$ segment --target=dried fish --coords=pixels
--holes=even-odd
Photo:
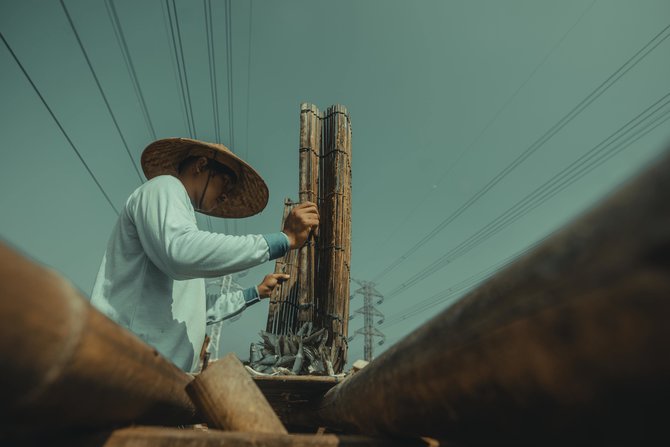
[[[302,338],[304,334],[308,327],[309,326],[311,326],[311,322],[307,322],[303,324],[299,330],[296,335],[297,337]]]
[[[291,354],[291,351],[290,346],[289,346],[287,337],[281,337],[282,345],[281,344],[282,350],[282,355],[287,355]]]
[[[294,355],[288,355],[282,357],[277,361],[275,366],[279,367],[282,366],[292,365],[294,363],[296,356]]]
[[[286,340],[289,349],[289,353],[292,355],[296,355],[298,351],[297,347],[293,340],[289,337],[288,336]]]
[[[315,350],[309,346],[305,346],[303,349],[303,354],[306,359],[310,364],[314,361],[317,356]]]
[[[296,355],[294,365],[293,363],[292,373],[297,374],[301,371],[303,362],[303,342],[304,341],[300,340],[298,351]]]
[[[294,335],[291,330],[286,336],[263,331],[259,332],[262,342],[255,342],[251,344],[248,366],[254,371],[265,374],[317,374],[322,375],[332,373],[333,369],[330,350],[326,346],[328,335],[327,329],[323,328],[313,331],[313,322],[304,322]]]
[[[276,355],[281,355],[281,351],[280,347],[281,343],[280,342],[281,336],[277,337],[276,337],[274,341],[274,351]]]
[[[329,376],[330,375],[335,375],[332,362],[330,360],[326,360],[326,364]]]
[[[325,328],[321,328],[321,329],[315,332],[309,336],[304,339],[305,344],[311,344],[315,343],[318,344],[320,340],[320,337],[324,334],[326,330]]]
[[[277,355],[269,355],[254,363],[258,365],[270,366],[274,366],[277,362],[279,358]]]
[[[250,348],[250,353],[249,360],[252,364],[253,363],[260,361],[263,357],[262,348],[263,345],[259,343],[251,343]]]

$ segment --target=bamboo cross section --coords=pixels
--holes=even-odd
[[[306,323],[311,323],[314,331],[325,328],[328,333],[327,348],[335,372],[340,372],[346,363],[349,305],[349,291],[351,244],[351,126],[349,114],[344,106],[338,105],[331,106],[322,114],[315,105],[302,103],[300,115],[299,181],[299,202],[310,201],[318,204],[321,221],[319,230],[301,249],[292,251],[276,261],[275,272],[289,273],[292,277],[278,288],[270,303],[266,330],[271,333],[285,335],[294,334]],[[286,199],[283,220],[295,204],[291,200]]]

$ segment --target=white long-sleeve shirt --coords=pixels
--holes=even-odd
[[[134,191],[128,199],[112,232],[91,294],[91,303],[110,318],[133,332],[185,371],[193,371],[197,366],[199,353],[205,338],[206,299],[204,278],[221,276],[244,270],[284,255],[289,247],[288,238],[282,233],[259,235],[234,236],[202,231],[197,228],[194,209],[185,188],[179,179],[168,175],[153,178]],[[257,291],[252,288],[222,296],[215,307],[218,319],[238,314],[248,305],[258,301]]]

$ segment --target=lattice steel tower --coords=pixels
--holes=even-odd
[[[363,307],[355,310],[353,314],[349,316],[350,320],[354,318],[355,314],[363,314],[364,318],[364,324],[363,328],[356,330],[353,336],[349,337],[349,341],[353,340],[359,334],[364,336],[364,360],[369,361],[373,360],[373,345],[374,337],[380,337],[378,345],[383,345],[385,341],[385,335],[380,331],[374,327],[375,323],[374,319],[379,318],[376,322],[377,325],[384,323],[384,314],[373,305],[373,299],[377,298],[377,304],[383,303],[383,295],[375,289],[375,283],[368,281],[360,281],[352,278],[353,281],[361,287],[353,292],[352,300],[357,293],[363,295],[364,303]]]

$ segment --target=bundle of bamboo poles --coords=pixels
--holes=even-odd
[[[298,251],[292,249],[284,256],[276,260],[275,267],[275,273],[286,273],[291,276],[288,280],[278,285],[274,294],[270,301],[266,331],[274,334],[285,335],[296,332],[297,319],[299,306],[298,303],[299,275],[298,260]],[[285,220],[295,204],[289,198],[285,198],[282,222],[282,227]]]
[[[328,333],[329,359],[336,372],[340,372],[346,363],[348,326],[351,243],[351,122],[346,108],[340,105],[330,106],[323,115],[315,105],[302,103],[300,115],[299,183],[299,202],[309,201],[317,203],[321,219],[319,231],[299,250],[290,252],[276,262],[275,272],[287,273],[292,277],[280,286],[271,300],[266,330],[271,333],[284,335],[295,334],[302,325],[311,322],[314,330],[325,328]],[[283,220],[287,217],[295,203],[286,199]]]

